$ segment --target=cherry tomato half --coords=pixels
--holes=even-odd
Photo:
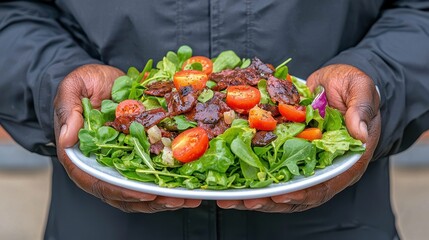
[[[296,137],[305,139],[311,141],[315,140],[316,139],[321,139],[322,137],[322,131],[318,128],[306,128],[300,133],[296,136]]]
[[[206,83],[208,80],[208,76],[204,72],[196,70],[181,70],[183,71],[176,72],[173,78],[173,82],[177,90],[178,89],[188,86],[192,86],[195,90],[199,90],[203,89],[206,85]]]
[[[272,117],[271,112],[262,109],[256,106],[249,110],[249,126],[258,130],[271,131],[275,129],[277,124],[277,121]]]
[[[208,148],[209,144],[209,139],[207,133],[204,129],[200,127],[195,127],[197,128],[192,128],[185,131],[179,134],[172,142],[172,147],[173,157],[179,161],[183,163],[190,162],[196,160],[202,156]]]
[[[236,111],[241,113],[245,113],[246,112],[255,106],[260,102],[261,96],[261,95],[258,89],[254,87],[252,87],[248,85],[238,85],[236,86],[229,86],[227,89],[226,101],[227,105]]]
[[[294,122],[304,122],[306,119],[306,110],[304,106],[296,106],[280,103],[278,107],[279,110],[282,116],[286,118],[288,120]]]
[[[205,74],[209,75],[213,70],[213,62],[209,58],[202,56],[193,56],[184,62],[182,66],[182,70],[186,70],[188,66],[194,63],[200,63],[202,66],[202,70]]]
[[[136,115],[143,112],[145,109],[144,105],[139,101],[137,100],[128,99],[121,102],[120,102],[116,108],[115,115],[117,118],[121,116],[128,115]]]

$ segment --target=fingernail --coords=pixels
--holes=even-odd
[[[236,204],[235,206],[234,204],[226,207],[224,208],[228,209],[231,209],[236,208]]]
[[[260,204],[258,204],[256,205],[250,208],[253,209],[259,209],[263,206]]]
[[[67,128],[68,130],[67,124],[65,124],[61,127],[60,134],[60,139],[65,137],[67,133]]]
[[[286,199],[281,202],[283,203],[287,203],[291,202],[291,199]]]
[[[177,207],[169,204],[166,204],[165,207],[168,208],[175,208]]]

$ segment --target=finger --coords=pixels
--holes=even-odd
[[[184,204],[183,207],[186,208],[195,208],[200,206],[202,202],[202,200],[194,199],[186,199]]]
[[[243,204],[242,200],[219,200],[218,199],[217,204],[220,208],[227,209],[233,209],[231,208],[238,209],[245,209],[244,205]]]
[[[345,114],[345,120],[347,128],[352,137],[356,138],[366,143],[368,136],[368,126],[372,120],[376,117],[378,111],[379,105],[379,101],[378,96],[376,92],[375,87],[371,80],[367,80],[366,82],[362,81],[358,81],[351,84],[349,92],[350,92],[349,96],[354,96],[348,98],[346,104],[348,108]]]
[[[272,202],[270,198],[266,197],[266,198],[253,199],[243,200],[243,203],[246,208],[250,210],[258,210],[263,208],[269,206],[271,202]]]
[[[154,201],[150,204],[154,204],[154,207],[158,207],[158,205],[171,209],[188,208],[193,208],[197,207],[201,204],[201,200],[192,199],[172,198],[173,197],[158,196],[155,201]]]
[[[108,204],[121,210],[125,212],[136,212],[153,213],[157,212],[178,210],[179,209],[199,206],[202,200],[200,200],[173,198],[168,197],[158,196],[155,200],[147,202],[131,202],[112,200],[105,200]]]
[[[112,206],[121,210],[128,213],[153,213],[165,211],[170,211],[177,210],[180,208],[174,208],[168,207],[164,205],[161,205],[148,202],[128,202],[112,200],[106,200],[105,202]]]
[[[313,205],[299,204],[278,203],[274,202],[271,198],[261,198],[259,199],[255,199],[243,200],[243,204],[246,209],[244,210],[250,210],[269,213],[289,213],[298,211],[302,211],[316,206],[317,205],[311,206]]]
[[[292,204],[315,205],[319,205],[325,202],[331,198],[333,190],[331,184],[333,182],[327,181],[312,187],[297,191],[286,194],[271,197],[272,201],[276,203]]]

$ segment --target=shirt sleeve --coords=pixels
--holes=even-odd
[[[60,15],[57,9],[51,4],[32,1],[13,1],[0,4],[0,70],[1,74],[0,81],[0,124],[8,131],[15,141],[30,151],[46,155],[55,155],[53,124],[53,102],[59,82],[71,71],[81,65],[91,63],[98,63],[96,59],[91,58],[62,26],[58,20]]]
[[[346,50],[331,60],[327,64],[343,63],[352,65],[360,69],[372,78],[380,90],[381,100],[381,106],[382,128],[380,140],[374,156],[375,159],[397,153],[409,147],[425,130],[429,129],[429,5],[429,1],[396,1],[383,11],[379,19],[372,27],[366,36],[356,47]]]

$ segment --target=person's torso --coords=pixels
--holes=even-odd
[[[126,69],[130,66],[143,67],[148,59],[160,60],[167,51],[174,50],[185,44],[193,48],[195,54],[213,57],[225,50],[233,50],[241,57],[251,58],[255,56],[275,65],[290,57],[293,59],[289,66],[294,75],[305,78],[312,72],[341,51],[357,44],[376,20],[384,3],[384,0],[346,0],[342,1],[332,0],[314,1],[304,0],[282,1],[278,0],[250,1],[216,0],[186,0],[148,0],[144,1],[134,0],[120,2],[109,0],[58,0],[57,3],[61,10],[73,20],[64,22],[92,55],[111,65]],[[77,25],[81,27],[81,32],[77,31]],[[74,20],[76,25],[70,25]]]

